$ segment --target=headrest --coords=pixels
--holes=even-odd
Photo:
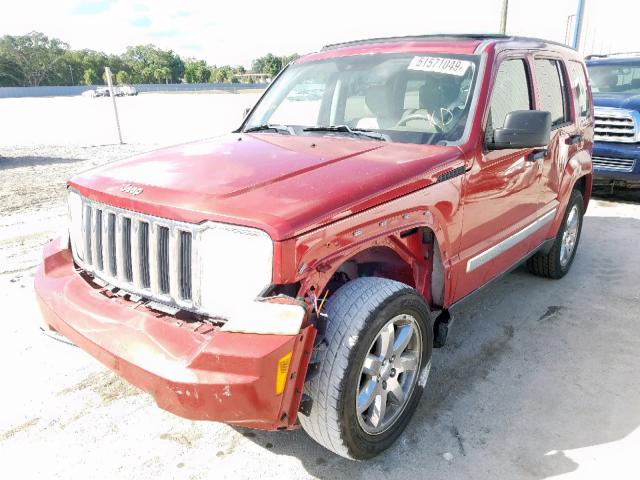
[[[390,88],[386,85],[375,85],[367,88],[365,95],[365,102],[370,111],[377,117],[391,116],[393,112]]]

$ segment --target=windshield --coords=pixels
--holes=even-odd
[[[277,80],[260,101],[244,125],[244,131],[257,130],[269,131],[268,126],[282,134],[309,135],[367,135],[373,139],[382,139],[394,142],[428,144],[456,142],[461,139],[467,122],[478,62],[478,56],[452,55],[373,54],[334,58],[291,65]]]
[[[604,64],[588,66],[592,87],[593,93],[613,93],[640,94],[640,61],[623,64]]]

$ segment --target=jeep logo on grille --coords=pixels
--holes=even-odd
[[[130,184],[126,184],[122,186],[120,190],[123,192],[128,193],[132,195],[137,195],[141,193],[142,193],[143,189],[142,187],[136,187]]]

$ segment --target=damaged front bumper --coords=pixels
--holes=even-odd
[[[38,300],[47,328],[56,331],[89,353],[126,380],[152,395],[159,407],[185,418],[216,421],[269,430],[295,427],[302,389],[316,332],[312,326],[304,326],[294,334],[245,333],[247,322],[237,322],[239,329],[232,331],[208,323],[187,321],[149,309],[141,302],[136,303],[116,295],[82,277],[74,265],[70,250],[60,247],[60,242],[53,241],[46,245],[43,264],[36,273],[35,284]]]

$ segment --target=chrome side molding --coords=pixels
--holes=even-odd
[[[466,271],[467,273],[471,272],[490,261],[494,259],[507,250],[519,243],[551,222],[555,216],[557,208],[554,208],[530,224],[499,243],[472,258],[468,260]]]

